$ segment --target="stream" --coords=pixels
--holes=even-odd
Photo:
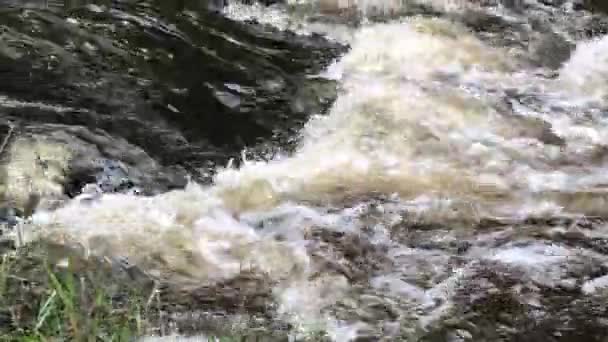
[[[196,295],[200,302],[175,298],[171,302],[189,309],[176,318],[176,334],[197,335],[211,319],[229,325],[283,332],[286,339],[307,340],[322,336],[332,341],[606,341],[608,334],[608,35],[608,14],[577,0],[367,0],[213,1],[209,0],[13,1],[0,1],[0,226],[20,243],[41,240],[83,251],[84,255],[130,263],[149,276]]]

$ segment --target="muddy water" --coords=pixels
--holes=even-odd
[[[40,88],[5,87],[2,107],[11,123],[6,130],[4,198],[19,208],[35,193],[41,203],[32,217],[20,224],[25,237],[82,246],[88,254],[126,259],[152,276],[177,285],[208,300],[181,303],[197,314],[186,321],[204,326],[209,312],[220,312],[229,324],[260,326],[302,339],[444,341],[604,341],[608,328],[608,245],[607,140],[608,38],[603,37],[608,17],[584,10],[577,2],[529,1],[481,2],[412,1],[381,6],[372,0],[343,3],[297,1],[272,5],[230,3],[219,14],[185,5],[171,11],[166,23],[155,21],[153,7],[84,7],[65,14],[33,10],[2,13],[17,23],[5,27],[4,34],[20,38],[0,51],[12,61],[8,72],[54,77]],[[51,27],[84,26],[66,37],[90,36],[79,43],[114,53],[86,55],[68,50],[64,35],[30,38],[31,30],[50,21]],[[94,61],[95,78],[110,95],[99,99],[100,89],[65,88],[80,77],[70,65]],[[23,47],[57,52],[57,72],[36,71]],[[173,40],[189,43],[182,51],[165,48]],[[152,83],[160,98],[138,95]],[[121,39],[123,20],[138,26]],[[105,159],[95,167],[83,167],[99,154]],[[135,82],[133,87],[118,88],[112,80]],[[116,185],[116,177],[129,179],[133,186]],[[66,182],[78,190],[66,196]],[[229,162],[235,150],[247,152]],[[82,170],[76,187],[73,170]],[[23,19],[24,13],[46,19]],[[18,30],[26,22],[30,31]]]

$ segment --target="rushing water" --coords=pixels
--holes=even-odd
[[[0,74],[6,74],[0,87],[0,150],[5,164],[0,199],[22,211],[38,203],[34,215],[18,224],[26,239],[42,238],[69,245],[81,245],[88,254],[126,259],[151,275],[190,289],[213,288],[209,293],[245,304],[244,314],[263,321],[262,326],[304,338],[323,331],[331,340],[492,341],[604,341],[608,328],[608,177],[608,37],[608,17],[585,10],[577,1],[354,1],[346,2],[323,0],[271,5],[233,2],[222,8],[187,0],[171,6],[139,1],[75,5],[66,9],[14,8],[0,10]],[[218,305],[234,324],[243,318]]]

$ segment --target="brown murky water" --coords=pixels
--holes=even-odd
[[[231,3],[217,16],[183,7],[176,9],[173,26],[153,21],[137,30],[161,29],[184,41],[194,41],[196,32],[185,30],[186,21],[204,31],[178,61],[161,55],[154,39],[139,49],[150,70],[163,76],[151,80],[189,94],[182,102],[166,102],[175,95],[161,97],[160,104],[168,110],[158,122],[156,115],[135,117],[154,132],[179,132],[190,149],[176,149],[178,140],[160,147],[156,136],[142,134],[143,144],[132,129],[113,128],[116,113],[97,127],[78,122],[66,130],[53,130],[37,112],[69,113],[81,99],[50,102],[0,97],[3,109],[35,107],[27,111],[39,127],[7,144],[5,197],[22,204],[34,191],[49,203],[20,224],[28,240],[42,238],[70,245],[77,244],[93,255],[124,258],[151,275],[182,286],[191,295],[173,301],[202,316],[186,319],[188,325],[206,322],[205,313],[222,312],[227,321],[239,324],[244,314],[269,330],[280,329],[301,340],[323,335],[332,340],[483,341],[604,341],[608,328],[608,225],[603,221],[607,213],[608,117],[606,113],[608,77],[608,40],[604,36],[608,16],[588,11],[570,1],[483,2],[414,1],[399,3],[355,1],[343,12],[343,4],[300,2],[271,5]],[[72,165],[85,158],[91,147],[76,148],[69,139],[86,136],[94,131],[99,151],[111,150],[137,184],[159,184],[157,173],[177,178],[176,164],[184,167],[183,173],[201,173],[185,187],[143,196],[133,192],[105,193],[94,175],[87,192],[68,200],[62,193]],[[74,25],[96,33],[98,49],[104,48],[96,24],[102,32],[120,32],[117,22],[99,24],[97,16],[116,15],[114,8],[89,6],[85,18],[68,16],[55,25]],[[210,93],[233,115],[197,120],[194,113],[216,113],[201,100]],[[231,150],[243,148],[229,139],[244,133],[249,151],[236,161],[227,162]],[[200,86],[215,65],[226,65],[205,88]],[[117,109],[136,95],[125,91],[117,101]],[[2,56],[22,53],[7,43]],[[224,49],[251,49],[251,56],[236,54]],[[59,49],[54,45],[34,40],[39,49]],[[138,146],[131,159],[120,156]],[[113,41],[106,50],[122,42],[112,33]],[[102,77],[123,77],[110,70]],[[210,149],[225,158],[207,157]],[[18,36],[10,25],[3,33]],[[281,134],[261,134],[267,129]]]

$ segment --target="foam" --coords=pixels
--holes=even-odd
[[[608,94],[606,90],[608,87],[608,57],[606,57],[608,52],[608,37],[603,36],[589,41],[579,43],[575,51],[568,62],[564,64],[560,72],[560,81],[571,91],[577,94],[588,101],[597,101],[604,102],[607,98]]]
[[[402,213],[387,213],[387,221],[419,220],[467,227],[485,217],[503,216],[521,218],[538,215],[556,215],[563,210],[582,211],[597,207],[597,198],[581,203],[579,195],[603,182],[604,163],[579,168],[580,162],[591,164],[590,153],[603,146],[607,123],[591,118],[587,122],[545,108],[513,107],[512,112],[501,111],[502,92],[512,87],[528,90],[537,85],[557,99],[546,97],[547,105],[576,102],[581,96],[561,91],[562,81],[576,88],[603,84],[601,66],[581,82],[570,74],[589,61],[589,53],[577,52],[554,83],[527,72],[515,73],[521,65],[508,50],[487,46],[461,25],[448,20],[415,18],[365,25],[349,38],[351,50],[327,71],[340,83],[339,96],[327,115],[312,116],[301,133],[300,145],[292,155],[280,156],[268,162],[244,160],[240,168],[219,168],[211,186],[189,184],[187,188],[147,198],[115,193],[91,199],[85,195],[55,210],[40,210],[27,231],[29,240],[41,237],[68,244],[81,244],[89,254],[124,256],[155,276],[204,284],[232,278],[246,270],[271,278],[279,314],[305,333],[318,327],[331,329],[335,339],[354,337],[358,327],[332,318],[328,309],[350,294],[351,286],[343,276],[326,274],[318,275],[307,250],[306,231],[313,227],[359,233],[362,228],[355,209],[329,213],[328,207],[339,208],[375,197],[391,198]],[[431,300],[449,298],[464,271],[460,270],[424,291],[389,275],[379,275],[371,284],[377,288],[410,296],[413,301],[427,306]],[[541,260],[542,276],[561,275],[558,265],[565,257],[546,254],[540,247],[501,249],[492,259],[534,270],[531,260]],[[12,178],[28,179],[35,149],[56,157],[60,165],[49,176],[60,176],[70,154],[58,147],[16,144]],[[254,9],[231,5],[227,11],[232,17],[241,19],[271,13],[265,20],[283,30],[295,24],[281,9]],[[423,259],[446,265],[446,255],[427,254],[397,246],[386,256],[404,269]],[[530,117],[550,123],[552,132],[566,141],[563,149],[542,141],[539,130],[530,129]],[[424,318],[429,323],[449,310],[448,301]],[[46,180],[35,190],[50,195],[60,190]],[[390,236],[380,224],[374,242],[390,243]],[[597,49],[594,44],[578,46],[582,49]],[[605,95],[592,93],[599,100]],[[482,89],[476,93],[469,85]],[[534,131],[526,137],[522,131]]]

